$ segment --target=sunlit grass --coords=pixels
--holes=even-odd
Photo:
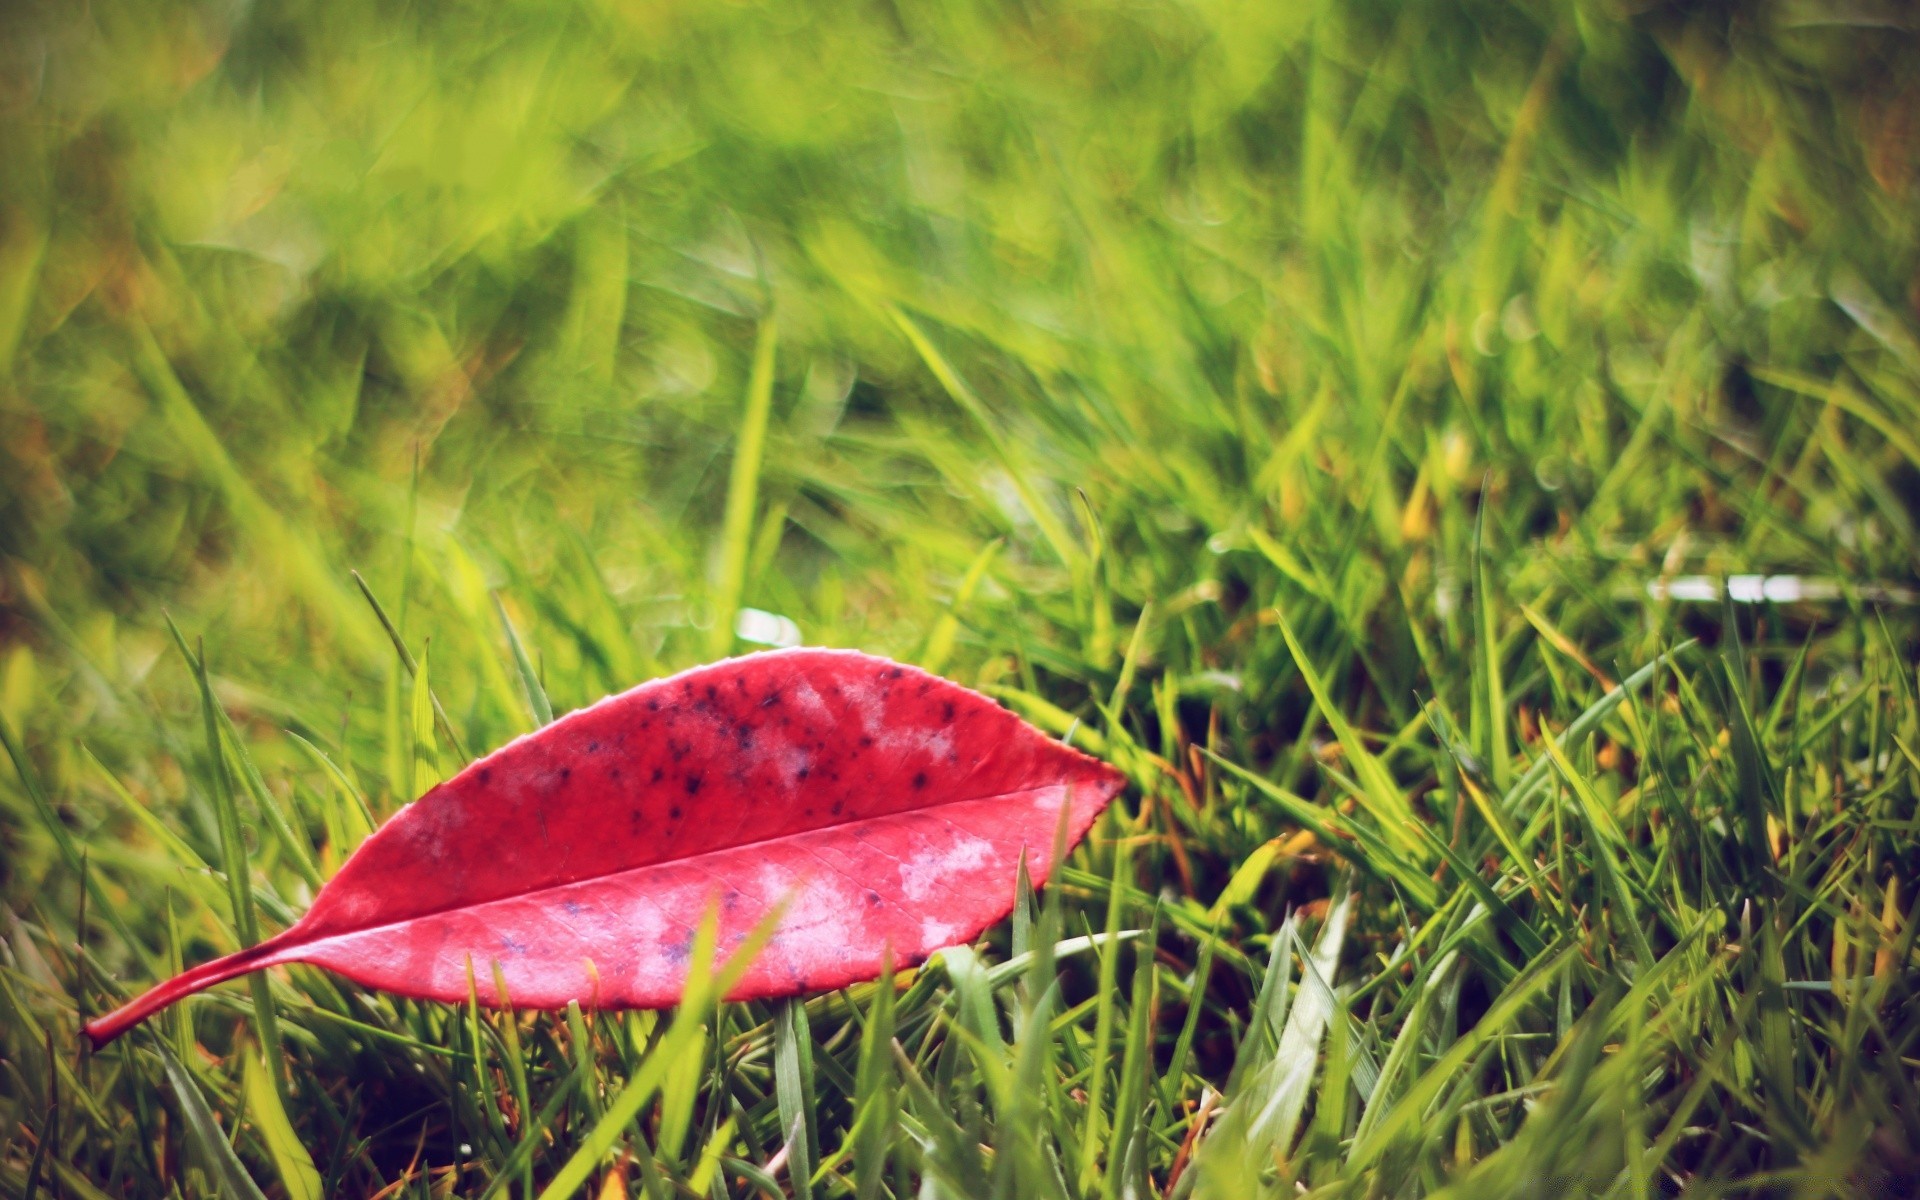
[[[1920,1013],[1915,1012],[1920,366],[1915,297],[1920,88],[1910,33],[1807,8],[1436,5],[903,6],[95,4],[0,16],[0,716],[13,764],[0,769],[0,1194],[33,1195],[1101,1196],[1903,1195],[1920,1189]],[[402,1001],[299,967],[202,995],[92,1057],[77,1025],[156,978],[284,926],[375,823],[463,761],[584,702],[787,631],[936,667],[1126,770],[1134,784],[1055,883],[1003,929],[900,980],[782,1005],[694,1003],[677,1014],[516,1014]]]

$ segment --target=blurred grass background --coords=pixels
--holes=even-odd
[[[1563,1016],[1642,979],[1640,954],[1698,953],[1727,975],[1717,1022],[1761,1021],[1743,999],[1796,981],[1794,1025],[1756,1029],[1746,1076],[1715,1064],[1712,1035],[1677,1034],[1661,1082],[1563,1118],[1664,1120],[1705,1079],[1664,1156],[1570,1161],[1597,1133],[1520,1137],[1546,1059],[1452,1088],[1417,1150],[1369,1159],[1361,1137],[1387,1124],[1318,1092],[1326,1139],[1281,1173],[1356,1194],[1422,1194],[1484,1163],[1474,1195],[1555,1177],[1572,1193],[1659,1194],[1684,1183],[1835,1195],[1920,1178],[1911,982],[1917,772],[1915,579],[1920,543],[1920,65],[1909,11],[1882,3],[1152,3],[855,5],[226,3],[12,3],[0,24],[0,703],[28,774],[0,781],[10,985],[1,1190],[61,1183],[47,1152],[112,1195],[195,1194],[128,1097],[164,1087],[158,1058],[130,1058],[65,1144],[49,1151],[43,1039],[165,962],[171,911],[187,960],[232,947],[236,919],[185,856],[224,862],[197,687],[164,622],[203,642],[212,685],[267,796],[242,793],[261,912],[288,914],[357,836],[347,790],[379,817],[459,762],[452,740],[411,722],[413,683],[349,571],[358,570],[426,671],[457,742],[478,752],[532,727],[504,616],[558,712],[709,657],[795,636],[928,664],[1129,761],[1139,786],[1065,895],[1094,925],[1169,910],[1165,960],[1103,968],[1099,1042],[1130,1032],[1136,973],[1202,1013],[1191,1070],[1155,1108],[1067,1050],[1072,1088],[1144,1104],[1138,1150],[1096,1112],[1080,1188],[1172,1187],[1203,1086],[1227,1087],[1284,913],[1328,896],[1343,860],[1362,877],[1346,968],[1376,1005],[1403,986],[1383,958],[1480,872],[1541,936],[1503,942],[1517,967],[1586,944]],[[362,1096],[372,1066],[294,1039],[310,1068],[287,1107],[340,1195],[429,1185],[404,1171],[416,1137],[446,1138],[431,1102]],[[1590,829],[1534,802],[1554,732],[1683,639],[1700,639],[1634,704],[1596,717],[1549,791],[1615,816]],[[1362,823],[1402,806],[1458,853],[1301,842],[1302,815]],[[1625,900],[1589,855],[1601,835],[1640,891],[1651,940],[1617,968]],[[766,1094],[725,1154],[765,1163],[789,1127]],[[970,1175],[903,1136],[892,1194]],[[1215,913],[1248,978],[1194,983],[1195,954]],[[82,874],[63,843],[88,853],[92,978],[72,958]],[[241,1010],[197,1000],[199,1038],[224,1055]],[[1849,968],[1885,982],[1871,1021],[1833,996]],[[1778,937],[1765,988],[1748,977],[1755,903]],[[1796,579],[1733,604],[1712,599],[1726,575]],[[1163,1066],[1180,1028],[1142,1019],[1138,1055]],[[431,1043],[439,1018],[403,1006],[385,1015]],[[660,1187],[685,1189],[697,1168],[662,1153]],[[218,1105],[239,1072],[192,1062]],[[1484,962],[1475,1014],[1513,980]],[[1507,795],[1510,831],[1468,800]],[[1429,912],[1400,892],[1431,874]]]

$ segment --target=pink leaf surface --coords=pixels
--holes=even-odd
[[[1021,854],[1036,885],[1048,878],[1062,806],[1071,847],[1123,785],[1115,769],[1052,740],[980,694],[919,670],[855,652],[800,648],[735,658],[647,683],[569,715],[488,755],[395,814],[351,856],[298,923],[256,946],[191,969],[85,1027],[98,1047],[173,1001],[256,968],[299,962],[326,967],[366,985],[420,998],[462,1002],[468,994],[468,962],[482,981],[497,961],[516,1007],[663,1007],[681,998],[693,931],[709,908],[718,908],[722,953],[778,908],[779,924],[730,997],[755,1000],[839,987],[877,977],[888,954],[900,966],[972,939],[1011,910]]]

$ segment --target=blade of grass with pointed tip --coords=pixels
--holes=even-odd
[[[353,570],[352,576],[362,596],[375,613],[409,678],[415,677],[417,665],[400,631],[389,617],[360,573]],[[428,695],[436,721],[449,746],[462,762],[472,761],[463,743],[454,730],[438,698],[429,691]]]
[[[771,408],[778,329],[772,317],[763,319],[757,332],[744,411],[735,444],[718,549],[718,564],[708,645],[711,656],[722,657],[733,647],[735,616],[742,599],[764,449]]]
[[[516,668],[521,678],[531,712],[537,725],[542,726],[552,723],[554,716],[550,701],[519,636],[497,593],[494,597],[495,608],[509,644]]]
[[[1165,1072],[1161,1077],[1161,1100],[1163,1109],[1168,1112],[1176,1111],[1176,1098],[1184,1085],[1186,1070],[1201,1016],[1205,1009],[1215,950],[1219,938],[1217,925],[1201,940],[1199,956],[1194,969],[1193,981],[1187,992],[1187,1009]]]
[[[307,753],[335,784],[337,790],[358,827],[356,831],[361,840],[371,834],[377,824],[364,796],[355,782],[318,747],[297,733],[288,730],[288,736]]]
[[[1584,827],[1589,858],[1597,867],[1601,882],[1616,908],[1638,965],[1643,970],[1652,966],[1656,958],[1629,889],[1621,878],[1623,868],[1615,859],[1616,848],[1629,854],[1625,839],[1589,783],[1566,756],[1552,732],[1543,728],[1542,741],[1576,800],[1574,807]]]
[[[1015,885],[1015,902],[1012,918],[1010,945],[1011,954],[1016,957],[1025,954],[1031,948],[1034,918],[1034,894],[1027,866],[1027,853],[1023,846],[1017,865]]]
[[[517,690],[497,654],[491,653],[495,616],[489,611],[496,598],[483,571],[460,538],[442,532],[433,539],[439,553],[429,558],[442,593],[453,602],[451,607],[459,622],[448,627],[450,636],[463,629],[468,636],[466,643],[483,651],[460,656],[480,677],[479,694],[493,698],[492,708],[517,733],[528,732],[534,723],[521,720]]]
[[[430,648],[424,648],[412,682],[409,725],[412,737],[411,770],[412,793],[416,796],[423,796],[442,780],[438,754],[432,699],[429,684]]]
[[[581,1007],[577,1000],[569,1000],[566,1012],[566,1020],[580,1097],[593,1118],[598,1119],[604,1109],[593,1079],[594,1047],[591,1033],[587,1029]]]
[[[1103,1129],[1107,1128],[1103,1106],[1106,1087],[1107,1059],[1115,1021],[1117,971],[1121,948],[1116,943],[1103,947],[1099,970],[1096,1028],[1090,1053],[1087,1084],[1087,1119],[1079,1166],[1080,1184],[1084,1190],[1095,1176],[1097,1154]],[[1112,845],[1114,859],[1107,897],[1105,932],[1109,940],[1119,932],[1124,894],[1121,884],[1131,863],[1129,849],[1125,841],[1115,840]]]
[[[1645,686],[1658,672],[1696,644],[1696,639],[1687,639],[1661,654],[1629,675],[1580,714],[1559,734],[1562,746],[1574,745],[1594,731],[1632,693]],[[1521,776],[1506,792],[1500,806],[1509,813],[1518,812],[1550,778],[1554,769],[1550,758],[1544,755],[1535,760]]]
[[[322,886],[323,880],[313,860],[311,845],[303,835],[295,830],[261,776],[224,707],[216,705],[216,711],[231,759],[238,768],[239,777],[303,881],[316,891]]]
[[[1529,959],[1544,950],[1545,944],[1530,926],[1481,876],[1461,855],[1431,831],[1421,826],[1422,832],[1430,849],[1447,864],[1454,875],[1493,915]],[[1483,941],[1482,948],[1491,951],[1482,957],[1483,964],[1491,966],[1505,977],[1512,969],[1496,949],[1490,949]]]
[[[1376,830],[1356,822],[1332,808],[1315,805],[1210,750],[1201,749],[1204,756],[1246,782],[1282,808],[1289,817],[1314,834],[1322,845],[1341,854],[1370,875],[1394,883],[1426,912],[1431,912],[1437,900],[1437,888],[1430,876],[1411,863]]]
[[[504,1063],[519,1118],[523,1123],[531,1110],[525,1058],[522,1049],[518,1024],[503,970],[497,959],[491,963],[492,979],[499,1011],[498,1016],[505,1046]],[[522,1167],[523,1192],[531,1199],[533,1193],[533,1167],[528,1163]]]
[[[894,1030],[895,979],[890,961],[874,986],[863,1029],[856,1078],[856,1125],[851,1134],[855,1200],[877,1200],[885,1178],[887,1148],[891,1142],[896,1118],[896,1093],[889,1077],[893,1061],[890,1051]]]
[[[1115,686],[1107,706],[1108,710],[1117,713],[1121,711],[1126,697],[1131,689],[1144,647],[1145,637],[1153,614],[1153,604],[1149,600],[1142,607],[1127,648]]]
[[[1509,786],[1512,775],[1511,748],[1507,731],[1507,704],[1500,652],[1500,642],[1492,591],[1492,574],[1486,558],[1484,540],[1488,505],[1482,504],[1476,514],[1473,545],[1473,572],[1474,614],[1481,654],[1475,665],[1486,724],[1488,745],[1485,750],[1495,786],[1503,790]]]
[[[1105,551],[1106,538],[1104,528],[1084,488],[1074,487],[1074,495],[1078,502],[1086,539],[1086,553],[1083,570],[1076,572],[1077,599],[1085,615],[1084,624],[1083,656],[1088,665],[1103,671],[1110,665],[1113,644],[1113,620],[1107,576],[1109,557]]]
[[[1417,856],[1421,846],[1419,839],[1408,827],[1416,821],[1404,797],[1383,764],[1373,755],[1333,701],[1329,691],[1284,614],[1275,607],[1276,622],[1292,656],[1318,707],[1353,766],[1361,786],[1357,799],[1381,825],[1383,833],[1404,852]]]
[[[1310,954],[1294,935],[1302,960],[1301,987],[1291,1007],[1272,1061],[1263,1065],[1265,1077],[1250,1081],[1250,1094],[1237,1103],[1250,1109],[1246,1135],[1256,1146],[1269,1147],[1274,1154],[1284,1154],[1292,1141],[1307,1100],[1323,1036],[1337,1006],[1329,981],[1337,966],[1352,904],[1352,893],[1345,884],[1338,886],[1323,927]]]
[[[1157,946],[1158,912],[1156,908],[1144,939],[1138,944],[1128,1012],[1128,1021],[1114,1110],[1115,1116],[1108,1158],[1102,1180],[1103,1194],[1108,1200],[1120,1200],[1123,1193],[1137,1192],[1129,1173],[1130,1160],[1138,1161],[1152,1103],[1148,1077],[1153,1058],[1152,1033],[1149,1022],[1155,1007],[1153,1000],[1157,974],[1153,967]]]
[[[803,1001],[789,999],[779,1002],[775,1016],[773,1049],[777,1107],[783,1128],[793,1131],[787,1169],[794,1200],[811,1200],[814,1164],[818,1161],[817,1119],[813,1073],[813,1042]]]
[[[242,780],[268,824],[306,882],[316,890],[322,882],[311,858],[310,850],[293,831],[253,765],[229,716],[222,705],[213,702],[210,715],[218,727],[212,752],[225,758],[230,756],[241,772]],[[182,633],[168,615],[166,622],[177,649],[187,661],[190,670],[205,677],[204,651],[197,654],[187,644]],[[228,794],[231,799],[231,784],[229,779]]]
[[[1773,877],[1766,831],[1770,800],[1779,792],[1755,730],[1747,692],[1745,658],[1737,649],[1737,639],[1728,639],[1735,644],[1723,649],[1723,681],[1724,715],[1730,738],[1729,750],[1735,773],[1735,800],[1741,814],[1739,843],[1744,853],[1745,867],[1756,886],[1770,883]]]
[[[222,852],[221,868],[226,880],[236,931],[243,950],[260,942],[260,935],[251,881],[251,869],[222,748],[222,741],[203,648],[199,654],[190,653],[178,630],[174,629],[176,644],[188,662],[198,685],[205,733],[209,775]],[[283,1065],[285,1061],[268,979],[264,973],[254,973],[247,978],[256,1017],[256,1029],[269,1070],[284,1105],[287,1097]]]
[[[1291,961],[1296,915],[1291,913],[1270,938],[1268,960],[1247,1017],[1247,1027],[1239,1045],[1223,1094],[1230,1099],[1243,1091],[1249,1077],[1275,1048],[1291,1005]]]
[[[1450,724],[1440,710],[1430,707],[1429,713],[1440,722],[1438,728],[1444,745],[1457,768],[1460,786],[1507,856],[1510,869],[1519,870],[1535,894],[1546,899],[1551,913],[1564,930],[1568,923],[1563,901],[1556,890],[1545,885],[1537,866],[1522,850],[1518,839],[1501,812],[1475,780],[1473,766],[1466,758],[1464,749],[1450,736]]]
[[[486,1122],[486,1131],[497,1145],[504,1146],[507,1142],[505,1121],[488,1072],[488,1044],[486,1027],[480,1012],[477,980],[470,955],[465,962],[468,997],[462,1017],[469,1048],[469,1061],[472,1067],[472,1077],[469,1085],[479,1099],[474,1106]]]

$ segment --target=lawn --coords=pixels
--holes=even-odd
[[[0,1197],[1059,1197],[1909,1197],[1920,1178],[1920,37],[1899,5],[1766,2],[826,3],[22,0],[0,12],[0,1043]],[[472,757],[600,697],[690,665],[791,641],[864,649],[948,675],[1127,773],[1125,793],[1019,919],[896,979],[783,1003],[689,1002],[676,1011],[522,1013],[400,999],[300,966],[220,986],[91,1054],[78,1025],[165,976],[286,927],[373,826]]]

